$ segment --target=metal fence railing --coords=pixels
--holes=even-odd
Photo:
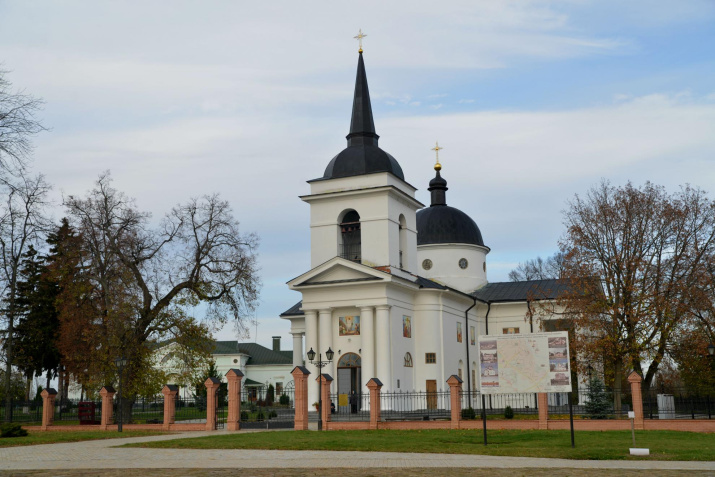
[[[361,393],[359,394],[331,394],[329,406],[332,404],[331,411],[331,421],[370,421],[370,397],[369,393]]]
[[[709,395],[703,395],[699,393],[689,392],[685,389],[655,390],[651,389],[643,393],[643,401],[644,417],[647,419],[712,419],[715,412],[715,400]]]
[[[10,421],[14,422],[32,424],[36,423],[40,424],[42,420],[42,400],[23,401],[12,400],[10,410]],[[0,405],[0,423],[5,419],[5,412],[4,401]]]
[[[381,416],[383,420],[421,420],[450,419],[451,409],[451,402],[450,391],[438,390],[440,391],[420,392],[389,392],[381,393]]]

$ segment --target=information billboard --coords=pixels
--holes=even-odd
[[[539,392],[571,392],[571,375],[568,340],[568,331],[535,333],[486,336],[479,337],[479,360],[480,388],[482,393],[489,394]]]

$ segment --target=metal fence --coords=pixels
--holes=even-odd
[[[362,393],[352,395],[346,394],[330,394],[330,401],[327,405],[331,407],[331,421],[370,421],[370,393]],[[315,412],[315,418],[317,421],[317,412]],[[318,411],[314,408],[310,411]]]
[[[11,402],[10,413],[10,421],[13,422],[33,424],[36,423],[40,424],[42,420],[42,400],[23,401],[12,400]],[[5,412],[4,401],[3,405],[0,409],[0,423],[5,419]]]
[[[439,390],[441,391],[419,392],[387,392],[381,393],[381,416],[383,420],[421,420],[450,419],[451,409],[451,404],[450,391]]]
[[[271,396],[266,387],[261,387],[256,390],[255,394],[242,393],[242,398],[247,400],[241,402],[240,425],[241,429],[270,429],[293,428],[295,419],[294,396],[294,389],[285,389],[281,390],[280,394]]]
[[[648,390],[643,393],[643,401],[644,417],[647,419],[712,419],[715,412],[715,403],[710,395],[702,395],[698,393],[689,392],[685,389],[669,389],[670,393],[664,390]]]

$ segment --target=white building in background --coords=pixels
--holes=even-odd
[[[281,350],[281,338],[274,335],[272,350],[256,343],[242,343],[235,341],[215,341],[212,356],[217,370],[223,382],[227,382],[225,376],[230,369],[239,369],[244,375],[242,382],[248,400],[252,400],[261,395],[261,387],[264,392],[269,385],[273,385],[276,391],[275,396],[279,396],[284,389],[293,388],[293,379],[290,373],[293,368],[293,350]],[[176,343],[168,343],[154,352],[156,367],[168,374],[168,384],[181,384],[184,367]],[[192,395],[194,391],[191,386],[181,387],[180,396]]]
[[[308,181],[311,193],[300,197],[310,206],[311,269],[288,282],[289,288],[302,293],[302,300],[280,316],[290,321],[293,338],[293,365],[306,365],[313,377],[318,375],[318,369],[306,360],[306,351],[312,349],[323,356],[330,347],[335,353],[335,359],[322,370],[334,377],[332,393],[367,392],[366,383],[375,376],[383,383],[383,391],[430,391],[445,388],[448,377],[454,373],[463,379],[465,389],[477,389],[477,335],[540,331],[536,325],[525,320],[530,300],[554,298],[564,285],[555,280],[489,283],[487,277],[487,256],[489,250],[475,221],[458,209],[446,205],[447,181],[441,177],[441,164],[435,164],[436,175],[429,183],[431,198],[428,208],[415,198],[416,188],[407,181],[397,160],[379,147],[374,125],[363,58],[360,51],[348,146],[330,161],[322,177]],[[317,401],[317,386],[309,386],[309,402]]]

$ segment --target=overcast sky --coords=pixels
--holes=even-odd
[[[364,54],[380,146],[398,160],[421,202],[430,203],[426,185],[433,175],[434,141],[440,141],[443,175],[449,182],[448,203],[474,217],[491,252],[488,257],[489,281],[503,281],[519,261],[554,253],[563,230],[561,213],[569,200],[605,178],[616,184],[654,182],[673,190],[687,182],[715,193],[715,1],[644,1],[390,1],[318,2],[154,1],[0,1],[0,62],[15,86],[47,101],[41,118],[51,130],[36,137],[33,170],[47,175],[59,205],[63,194],[84,194],[102,171],[111,170],[115,187],[136,198],[139,207],[159,219],[174,205],[193,196],[217,192],[230,201],[244,231],[259,234],[262,289],[257,342],[269,345],[271,335],[281,335],[290,349],[289,323],[277,316],[301,298],[284,283],[309,269],[309,209],[297,196],[310,192],[305,181],[321,176],[330,159],[346,146],[357,58],[356,31],[365,31]],[[216,336],[232,339],[230,326]]]

